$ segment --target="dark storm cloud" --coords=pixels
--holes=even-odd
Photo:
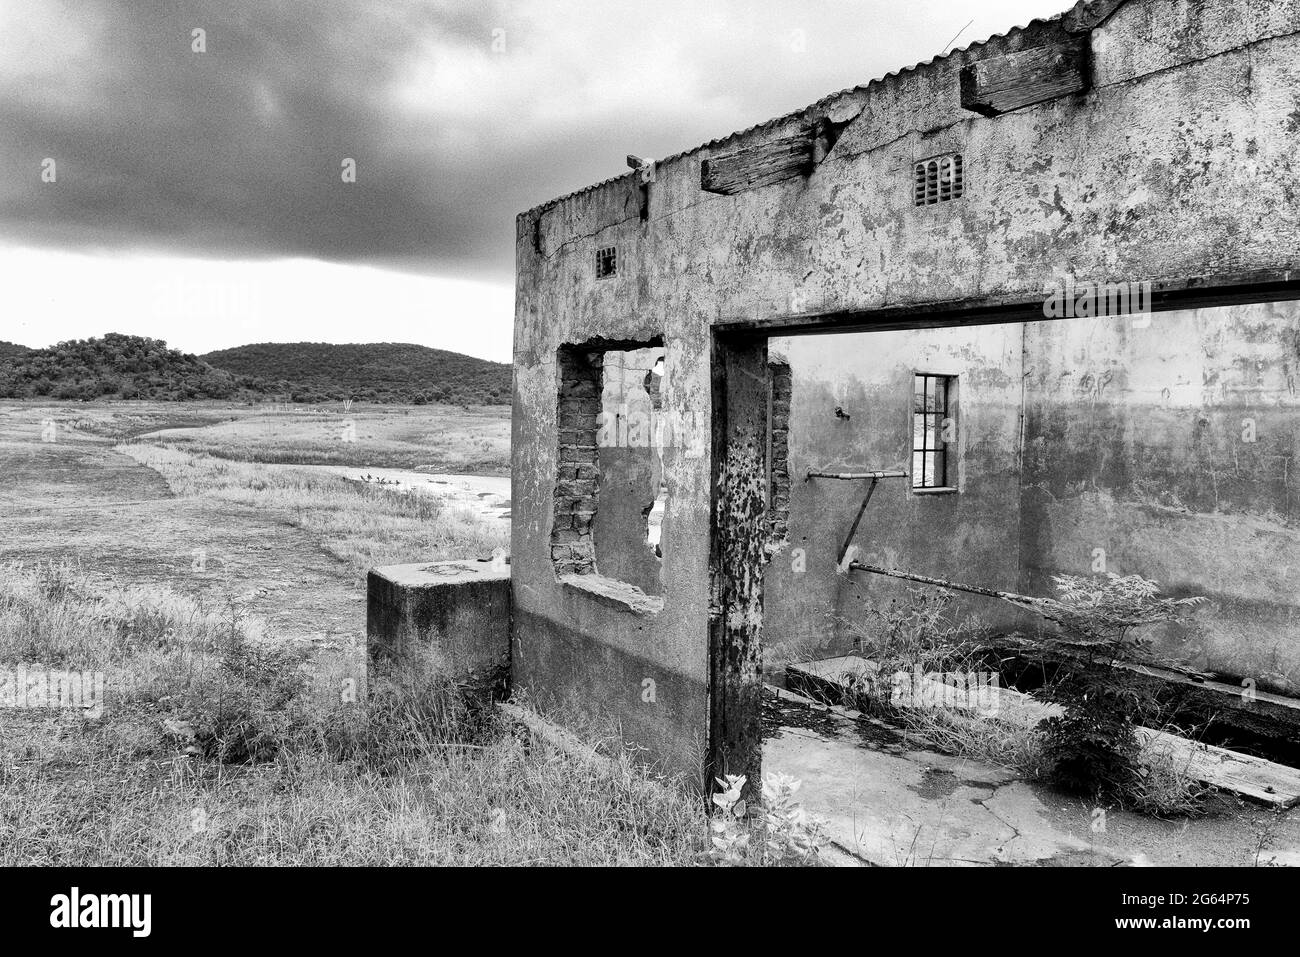
[[[10,241],[75,248],[143,248],[222,258],[301,255],[430,271],[509,271],[514,213],[563,192],[619,172],[625,152],[662,155],[803,104],[827,92],[936,53],[934,36],[964,23],[963,4],[948,1],[914,13],[906,26],[883,26],[888,4],[824,0],[813,10],[781,2],[621,4],[609,0],[464,2],[195,0],[0,0],[0,236]],[[995,29],[1056,9],[1052,0],[1008,0],[990,15]],[[57,184],[40,182],[40,164],[47,156],[57,163]],[[343,158],[356,159],[357,183],[341,182]],[[205,30],[206,53],[191,50],[194,28]]]
[[[447,43],[478,42],[490,34],[491,8],[463,14],[422,5],[357,4],[169,3],[131,1],[69,5],[61,11],[70,19],[51,18],[31,69],[23,77],[6,77],[0,108],[4,166],[12,172],[2,187],[6,232],[48,243],[184,247],[216,254],[311,254],[333,259],[434,260],[473,254],[471,221],[452,193],[438,187],[438,157],[403,144],[378,94],[432,34]],[[57,186],[41,183],[36,172],[45,156],[57,161]],[[345,156],[357,160],[357,183],[343,184],[340,167]],[[192,51],[194,28],[205,30],[206,53]],[[60,60],[62,42],[80,50],[69,63]]]

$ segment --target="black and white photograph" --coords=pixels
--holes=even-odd
[[[0,0],[0,872],[9,920],[80,940],[162,938],[195,915],[172,874],[220,882],[225,904],[327,887],[340,908],[417,868],[690,869],[702,888],[752,886],[775,900],[815,887],[873,901],[878,916],[966,892],[1044,916],[1042,902],[1083,887],[1062,934],[1200,933],[1229,948],[1282,919],[1266,909],[1300,849],[1300,0],[712,0]]]

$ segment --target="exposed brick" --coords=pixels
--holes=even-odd
[[[789,421],[793,382],[790,366],[783,362],[774,362],[769,364],[771,388],[771,444],[769,529],[771,538],[776,542],[784,542],[788,537],[788,523],[790,499],[789,452]]]
[[[595,417],[587,412],[571,408],[560,408],[557,423],[558,428],[562,430],[567,429],[575,430],[593,428],[595,424]]]
[[[597,489],[595,480],[575,480],[558,482],[556,489],[557,502],[562,499],[570,502],[575,506],[584,501],[594,501]]]
[[[602,405],[599,397],[572,397],[564,396],[559,403],[559,411],[561,416],[570,413],[586,414],[593,417],[599,414],[602,410]]]
[[[569,445],[560,447],[559,453],[560,461],[574,463],[595,463],[597,459],[597,449],[593,446],[577,446]]]
[[[599,380],[592,378],[575,378],[562,382],[562,395],[567,398],[572,397],[599,397]]]
[[[603,351],[583,352],[575,348],[565,347],[559,351],[560,385],[557,400],[557,481],[555,493],[555,518],[552,534],[552,556],[558,574],[589,574],[595,572],[595,549],[590,529],[596,508],[600,475],[598,441],[601,410]]]

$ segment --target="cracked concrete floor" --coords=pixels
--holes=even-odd
[[[799,796],[807,811],[824,822],[836,862],[897,866],[985,866],[1008,865],[1094,866],[1300,864],[1300,811],[1278,813],[1226,797],[1217,798],[1204,818],[1163,820],[1112,809],[1101,813],[1090,804],[1021,779],[1012,770],[919,748],[914,740],[878,721],[851,718],[838,709],[809,708],[796,696],[770,689],[765,714],[764,773],[782,772],[803,781]]]

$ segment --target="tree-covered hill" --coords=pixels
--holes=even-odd
[[[281,383],[293,383],[297,395],[305,396],[307,401],[348,397],[366,401],[439,402],[462,404],[509,404],[511,385],[511,366],[447,351],[403,343],[336,344],[302,342],[253,344],[209,353],[201,357],[213,366],[236,374]]]
[[[431,402],[470,405],[509,404],[510,366],[416,345],[391,343],[344,345],[310,343],[250,345],[197,356],[171,349],[161,340],[111,333],[99,338],[65,341],[44,349],[33,349],[0,342],[0,397],[75,399],[114,398],[168,400],[222,399],[318,402],[347,399],[420,404]]]
[[[13,358],[15,358],[31,351],[29,347],[23,346],[18,344],[0,340],[0,365]]]
[[[49,397],[59,399],[128,398],[174,400],[239,398],[259,394],[263,385],[215,368],[192,355],[170,348],[161,340],[111,333],[99,338],[65,341],[44,349],[32,349],[0,357],[0,396],[16,398]]]

